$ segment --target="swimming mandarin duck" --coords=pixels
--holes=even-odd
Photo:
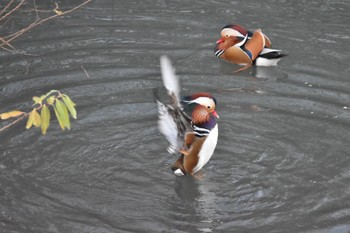
[[[179,176],[188,174],[193,175],[204,167],[212,156],[216,146],[218,137],[218,126],[215,119],[219,117],[216,111],[216,100],[210,93],[202,92],[180,98],[180,87],[179,82],[172,67],[170,60],[163,55],[160,60],[161,66],[162,80],[170,98],[170,104],[162,103],[159,99],[157,92],[154,92],[158,110],[158,126],[160,131],[166,138],[169,143],[168,152],[174,154],[179,154],[178,160],[172,165],[172,169],[175,175]]]
[[[278,61],[283,57],[287,55],[282,53],[281,54],[281,50],[273,49],[271,47],[271,42],[269,38],[258,29],[253,32],[247,30],[241,26],[237,25],[226,25],[221,31],[221,38],[216,42],[215,53],[216,57],[221,58],[229,62],[237,64],[244,65],[244,67],[237,71],[246,69],[252,65],[261,66],[270,66],[277,65]]]

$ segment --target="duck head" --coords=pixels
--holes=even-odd
[[[220,39],[216,41],[218,49],[226,49],[232,46],[237,46],[239,47],[243,45],[246,41],[251,33],[239,25],[235,25],[229,24],[231,25],[226,25],[221,31],[220,35],[221,35]]]
[[[202,92],[189,96],[183,97],[182,102],[185,105],[192,107],[192,111],[191,116],[193,125],[203,124],[210,121],[214,118],[212,117],[219,118],[219,116],[216,111],[216,105],[217,103],[215,98],[208,93]]]

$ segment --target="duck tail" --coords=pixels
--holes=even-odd
[[[269,59],[276,59],[281,58],[286,56],[288,55],[284,53],[283,54],[281,50],[268,48],[264,48],[259,55],[259,57]]]

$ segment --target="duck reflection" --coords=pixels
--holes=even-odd
[[[217,197],[214,191],[211,191],[214,189],[213,184],[206,182],[206,179],[202,177],[200,178],[193,176],[186,176],[182,177],[177,177],[175,181],[174,189],[181,202],[182,207],[181,209],[191,216],[191,223],[197,223],[195,227],[197,231],[211,232],[214,227],[215,221],[217,217]]]
[[[236,75],[243,76],[256,79],[263,79],[267,80],[274,81],[281,79],[287,78],[287,74],[283,73],[277,66],[271,67],[269,67],[253,66],[239,73],[236,73],[237,67],[236,65],[233,65],[227,62],[221,61],[220,61],[219,65],[220,73],[224,75]]]
[[[191,176],[184,176],[182,177],[178,177],[175,179],[175,183],[174,188],[176,193],[180,199],[186,202],[191,202],[197,200],[201,195],[200,191],[199,190],[199,186],[198,182],[195,177]]]
[[[278,80],[283,79],[288,77],[287,75],[276,67],[254,67],[253,66],[251,75],[254,77],[256,77],[258,79],[262,79],[278,81]]]

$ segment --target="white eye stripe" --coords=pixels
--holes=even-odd
[[[221,33],[222,33],[221,35],[235,36],[244,37],[244,35],[243,35],[239,32],[236,30],[230,28],[226,28],[222,30]]]
[[[206,97],[199,97],[193,100],[188,102],[189,103],[195,103],[205,106],[205,107],[210,106],[215,106],[215,105],[214,101],[210,98]]]

